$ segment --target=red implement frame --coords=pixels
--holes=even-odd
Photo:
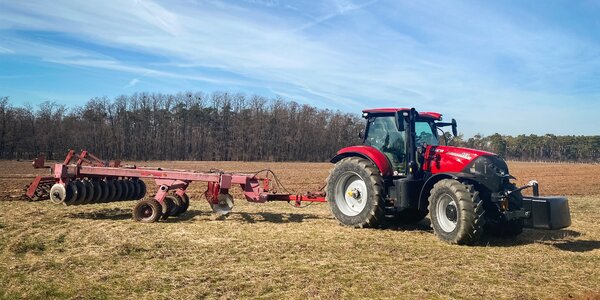
[[[55,164],[51,167],[44,165],[43,157],[35,160],[34,167],[51,168],[53,177],[42,177],[42,179],[52,179],[55,183],[66,184],[70,181],[79,178],[92,178],[96,177],[107,178],[125,177],[130,178],[153,178],[158,188],[154,198],[162,204],[169,191],[173,191],[181,196],[185,195],[189,184],[195,181],[207,182],[208,186],[205,195],[208,202],[214,204],[218,204],[219,195],[223,194],[227,195],[232,186],[239,185],[244,193],[246,200],[250,202],[263,203],[269,201],[282,201],[293,202],[296,206],[300,206],[302,202],[326,202],[324,192],[311,192],[301,195],[294,195],[286,193],[275,193],[270,190],[270,178],[261,178],[254,174],[226,172],[220,170],[208,172],[187,171],[157,168],[131,166],[121,167],[119,161],[109,163],[101,160],[90,153],[84,150],[80,154],[76,154],[70,149],[64,162]],[[28,197],[29,190],[38,188],[35,179],[27,192]],[[73,158],[77,159],[76,163],[72,164]]]

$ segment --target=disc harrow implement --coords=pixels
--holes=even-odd
[[[50,199],[53,203],[72,206],[134,200],[138,200],[133,209],[133,219],[142,222],[154,222],[166,219],[171,216],[177,216],[187,211],[190,201],[187,190],[191,182],[207,182],[207,188],[204,195],[214,213],[225,216],[233,209],[234,199],[229,190],[235,185],[239,185],[247,201],[261,203],[272,201],[286,201],[298,206],[303,202],[325,202],[324,192],[310,192],[300,195],[295,195],[288,193],[278,193],[270,188],[271,179],[267,174],[272,174],[277,184],[281,185],[277,178],[269,169],[252,174],[229,172],[218,170],[203,172],[146,167],[140,167],[135,165],[121,166],[119,161],[105,162],[84,150],[79,155],[70,150],[64,162],[46,166],[43,157],[37,158],[33,164],[35,168],[49,168],[52,176],[38,176],[27,188],[25,196],[32,200]],[[147,187],[142,178],[154,180],[158,189],[153,197],[146,197]],[[268,177],[259,177],[260,172],[266,172]]]

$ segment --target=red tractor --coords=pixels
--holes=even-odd
[[[444,132],[441,128],[450,126],[453,134],[457,134],[456,121],[442,122],[442,115],[434,112],[418,112],[413,108],[383,108],[363,111],[363,116],[367,121],[365,132],[360,135],[363,140],[363,145],[348,147],[340,150],[331,162],[336,163],[327,180],[326,196],[333,214],[342,224],[355,227],[377,227],[390,222],[415,223],[429,215],[434,232],[441,240],[456,244],[468,244],[474,242],[485,232],[493,235],[516,236],[522,232],[523,227],[554,229],[567,227],[571,223],[568,202],[565,197],[539,197],[537,182],[533,181],[521,188],[510,182],[512,177],[504,160],[496,154],[479,150],[441,145],[439,132]],[[533,187],[533,197],[523,197],[521,190]]]

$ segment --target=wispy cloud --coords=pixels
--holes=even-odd
[[[138,78],[132,78],[134,79],[130,80],[128,84],[123,87],[125,89],[131,88],[137,85],[140,81]]]
[[[14,53],[14,51],[10,49],[0,46],[0,54],[10,54]]]

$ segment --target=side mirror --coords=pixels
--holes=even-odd
[[[455,138],[458,134],[457,129],[457,123],[455,119],[453,117],[451,124],[452,122],[452,131],[454,137],[455,135]]]

